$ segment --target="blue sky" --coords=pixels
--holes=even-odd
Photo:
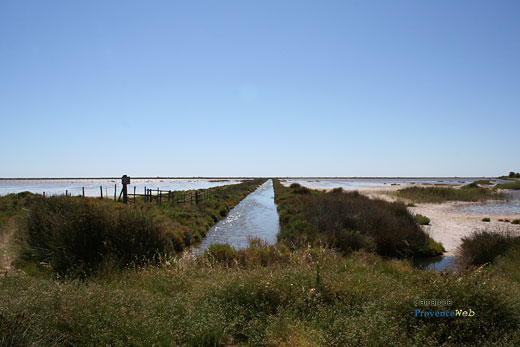
[[[0,1],[0,177],[58,177],[141,176],[494,176],[520,170],[520,1],[194,1],[11,1]]]

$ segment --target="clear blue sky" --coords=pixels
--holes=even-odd
[[[35,1],[7,0],[0,2],[0,177],[39,177],[150,176],[492,176],[520,170],[520,1],[507,1],[347,1]]]

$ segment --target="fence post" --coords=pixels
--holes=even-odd
[[[68,196],[68,190],[66,190],[65,195],[66,196]]]
[[[114,191],[114,201],[118,200],[117,199],[117,195],[116,197],[117,193],[117,184],[115,184]]]
[[[159,189],[160,188],[157,188],[158,197],[157,200],[159,204],[161,201],[161,193]]]
[[[86,188],[82,187],[82,194],[84,198],[85,196],[85,189]]]
[[[199,200],[199,194],[198,189],[195,193],[195,203],[198,204]]]
[[[45,192],[43,192],[43,197],[45,200]]]
[[[136,202],[136,187],[134,184],[134,191],[133,195],[134,205]]]

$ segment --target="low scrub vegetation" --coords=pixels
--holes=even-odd
[[[475,186],[471,186],[471,184],[458,189],[449,187],[410,187],[399,190],[395,193],[397,197],[415,201],[413,202],[435,203],[439,203],[447,201],[478,201],[494,199],[502,199],[504,195],[491,189]]]
[[[462,242],[457,251],[457,262],[461,268],[465,268],[471,266],[478,266],[492,263],[499,257],[504,255],[513,247],[520,247],[520,234],[506,231],[483,231],[477,231],[467,237],[462,238]]]
[[[429,225],[430,221],[430,219],[429,218],[425,216],[420,214],[416,214],[414,217],[415,221],[420,225]]]
[[[373,251],[382,256],[405,257],[432,256],[442,254],[443,250],[442,246],[431,239],[420,227],[415,221],[413,216],[402,203],[392,203],[375,199],[370,199],[356,192],[344,192],[338,188],[328,193],[306,190],[302,194],[302,187],[295,185],[286,188],[274,179],[275,197],[280,217],[280,226],[279,241],[293,248],[322,245],[338,249],[347,254],[361,249]]]
[[[484,217],[483,219],[482,217],[482,222],[489,222],[492,220],[488,217]]]
[[[4,278],[0,287],[0,341],[14,345],[59,345],[92,346],[117,345],[202,346],[246,345],[259,346],[321,346],[446,345],[518,345],[520,341],[520,294],[513,284],[488,272],[470,271],[463,274],[440,274],[436,272],[414,270],[407,262],[383,260],[372,254],[359,254],[346,258],[324,247],[292,251],[282,246],[268,246],[258,243],[247,250],[231,252],[232,258],[173,259],[159,267],[147,267],[93,277],[87,282],[75,281],[56,281],[19,274]],[[414,315],[417,309],[428,311],[446,310],[450,311],[471,309],[477,316],[472,318],[462,317],[425,318]],[[431,298],[450,299],[453,305],[444,308],[415,306],[418,300]],[[263,262],[267,253],[272,262]]]
[[[520,181],[516,181],[514,182],[505,183],[501,184],[498,184],[496,187],[500,189],[518,190],[520,190]]]
[[[215,188],[219,193],[197,204],[147,203],[141,202],[125,205],[107,200],[63,196],[46,198],[30,195],[31,199],[22,200],[26,207],[27,212],[20,222],[17,234],[18,246],[18,266],[24,267],[28,270],[35,267],[42,267],[59,276],[69,276],[73,278],[85,278],[93,273],[110,269],[155,264],[193,244],[199,242],[211,226],[226,215],[231,208],[259,185],[263,180],[249,180],[239,184]],[[20,200],[10,198],[10,204],[18,204]]]

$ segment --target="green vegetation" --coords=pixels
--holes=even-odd
[[[248,249],[237,251],[227,245],[212,245],[202,257],[194,259],[172,252],[155,260],[130,264],[142,266],[104,266],[83,280],[53,276],[46,266],[31,262],[20,270],[0,279],[0,345],[15,346],[49,345],[100,346],[152,345],[159,346],[379,346],[383,345],[520,346],[520,241],[505,233],[506,242],[487,234],[464,240],[468,269],[455,273],[415,270],[407,260],[383,259],[369,250],[398,257],[426,253],[420,249],[442,247],[424,235],[404,204],[373,200],[337,189],[329,193],[313,191],[300,186],[284,187],[275,181],[276,200],[279,208],[282,235],[277,245],[268,245],[260,240],[252,240]],[[119,227],[119,215],[132,217],[123,233],[131,239],[131,232],[157,230],[152,239],[173,241],[182,225],[190,236],[207,227],[205,221],[222,207],[254,187],[254,182],[250,187],[222,193],[219,201],[208,201],[208,205],[158,205],[150,203],[125,206],[108,201],[74,198],[58,198],[47,200],[34,196],[0,198],[0,207],[5,202],[7,220],[20,219],[20,228],[26,232],[29,225],[43,225],[42,230],[50,230],[49,220],[57,220],[58,231],[75,224],[80,231]],[[476,317],[416,317],[416,309],[424,311],[472,310]],[[417,299],[449,299],[453,305],[446,307],[416,306]],[[140,247],[138,240],[150,238],[139,234],[136,240],[124,240],[123,248]],[[491,266],[476,269],[471,266],[490,262]],[[395,252],[395,247],[401,247],[402,252]]]
[[[420,214],[418,214],[414,216],[415,221],[420,225],[429,225],[430,221],[431,220],[427,217]]]
[[[514,182],[499,184],[496,187],[500,189],[501,189],[520,190],[520,181],[516,181]]]
[[[282,246],[266,246],[259,243],[245,251],[233,252],[236,261],[214,259],[209,256],[195,260],[176,260],[162,266],[131,270],[94,277],[86,282],[48,280],[20,274],[4,278],[0,287],[0,307],[2,327],[0,341],[14,345],[66,345],[85,346],[102,345],[219,346],[223,345],[288,346],[325,345],[329,346],[424,345],[518,345],[520,341],[520,295],[515,285],[489,272],[478,271],[449,275],[415,270],[406,262],[382,260],[375,255],[367,254],[344,257],[327,249],[317,248],[290,252]],[[440,308],[416,307],[413,301],[431,298],[447,298],[453,303],[447,310],[470,309],[478,315],[474,318],[458,317],[439,319],[414,317],[414,309],[435,310]],[[262,259],[274,259],[269,264],[262,264]]]
[[[413,203],[409,203],[408,202],[407,207],[415,207],[417,206]]]
[[[17,259],[18,266],[27,269],[42,267],[61,277],[84,278],[93,273],[113,268],[122,268],[157,263],[189,246],[201,241],[208,229],[220,219],[226,216],[229,210],[260,184],[264,180],[249,180],[240,184],[214,188],[219,193],[196,204],[148,203],[141,202],[125,205],[113,201],[76,197],[52,197],[45,199],[39,196],[29,195],[30,199],[21,200],[26,204],[26,215],[22,222],[18,223],[20,227],[16,235],[20,250]],[[18,199],[6,197],[3,203],[9,205],[19,205]]]
[[[520,224],[520,219],[516,219],[512,221],[511,220],[511,224]]]
[[[278,237],[279,241],[294,249],[304,247],[308,245],[316,246],[321,244],[341,250],[345,255],[362,249],[370,251],[374,250],[378,255],[397,257],[415,257],[441,255],[444,250],[442,245],[433,241],[416,223],[413,216],[402,203],[392,203],[376,199],[370,199],[356,192],[344,192],[340,189],[335,189],[329,193],[315,191],[311,191],[296,184],[286,187],[274,179],[275,198],[280,218],[280,232]]]
[[[503,199],[503,194],[495,192],[496,191],[490,189],[476,186],[471,186],[471,184],[458,189],[447,187],[410,187],[399,190],[395,193],[398,197],[414,201],[414,202],[437,203],[448,201],[478,201],[494,199]]]
[[[484,264],[493,263],[497,257],[502,256],[510,249],[513,247],[520,247],[520,239],[519,235],[508,232],[504,232],[476,231],[470,236],[462,238],[462,242],[458,249],[457,260],[460,267],[479,266]]]
[[[486,222],[490,222],[491,221],[489,217],[485,217],[481,219],[483,220],[481,221]]]
[[[512,171],[513,172],[510,172],[508,177],[511,178],[520,178],[520,173],[516,172],[518,173],[516,173]]]

